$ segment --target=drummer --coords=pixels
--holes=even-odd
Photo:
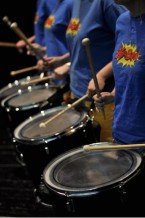
[[[144,61],[145,53],[145,43],[144,39],[145,19],[145,0],[125,0],[127,1],[119,0],[115,0],[116,3],[125,5],[129,10],[120,16],[117,22],[116,27],[116,43],[112,61],[101,70],[97,75],[97,77],[101,78],[103,84],[106,78],[114,74],[115,82],[115,88],[110,92],[101,92],[101,98],[97,98],[96,94],[93,98],[99,109],[102,105],[99,100],[102,99],[104,104],[108,104],[113,101],[115,102],[115,107],[113,117],[113,124],[112,126],[113,138],[117,143],[122,144],[136,144],[145,143],[145,115],[144,111],[145,99],[144,91],[145,87],[145,59]],[[93,81],[89,86],[89,90],[94,90]],[[140,149],[138,150],[144,153],[145,149]],[[130,34],[128,34],[128,30],[130,30]]]
[[[35,42],[42,46],[45,46],[44,41],[44,25],[46,18],[50,15],[52,11],[55,7],[57,2],[57,0],[37,0],[36,8],[36,12],[34,18],[34,35],[28,38],[28,41],[31,43]],[[19,40],[16,44],[16,46],[19,52],[22,53],[24,48],[26,47],[26,42],[23,40]]]
[[[115,43],[115,27],[116,21],[120,14],[127,10],[125,7],[115,4],[113,0],[98,0],[100,1],[92,0],[74,0],[73,11],[71,20],[66,33],[67,40],[69,51],[69,53],[62,56],[58,58],[48,58],[47,60],[50,65],[56,63],[57,61],[62,62],[70,56],[70,63],[71,61],[70,71],[67,64],[55,69],[55,73],[59,76],[62,76],[69,71],[70,79],[70,87],[71,91],[67,97],[70,101],[68,102],[72,102],[86,94],[87,88],[90,81],[92,77],[89,64],[87,59],[87,55],[85,49],[82,44],[82,39],[88,37],[91,41],[91,45],[92,55],[94,60],[95,66],[95,71],[97,72],[106,64],[111,61]],[[111,132],[111,123],[109,127],[107,125],[106,136],[102,131],[101,137],[101,141],[105,141],[112,140],[111,133],[108,134],[108,128]],[[114,86],[114,79],[112,75],[112,78],[109,78],[104,89],[110,91]],[[103,119],[104,123],[105,128],[107,121],[104,121],[104,119],[100,114],[100,119],[96,118],[97,122],[101,123]],[[112,118],[112,106],[111,108],[108,121],[110,123],[110,115]],[[91,101],[85,103],[85,106],[90,107]],[[107,113],[106,118],[107,120],[108,115]]]
[[[68,25],[71,18],[73,2],[73,0],[57,0],[57,2],[56,6],[52,11],[51,15],[46,19],[44,27],[44,41],[43,41],[45,46],[41,46],[41,44],[36,44],[38,43],[32,44],[36,48],[44,52],[43,54],[46,59],[50,56],[51,57],[58,57],[63,55],[67,53],[68,51],[66,39],[66,30]],[[52,66],[51,64],[51,69],[47,64],[47,68],[41,59],[40,58],[37,62],[38,69],[42,71],[44,70],[48,75],[54,75],[54,78],[50,79],[49,80],[50,84],[55,85],[60,87],[60,94],[62,93],[64,96],[66,91],[68,91],[69,87],[69,78],[68,74],[66,75],[62,78],[55,78],[55,75],[53,74],[53,70],[56,66],[57,65]],[[33,53],[30,49],[29,51],[32,55]]]

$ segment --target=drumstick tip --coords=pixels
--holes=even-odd
[[[5,22],[9,21],[9,18],[6,16],[4,16],[2,20]]]
[[[45,123],[41,122],[43,123],[40,123],[39,127],[41,128],[45,128],[46,127]]]
[[[88,145],[84,145],[83,148],[84,151],[89,151],[90,150],[90,146]]]
[[[18,26],[16,22],[15,22],[11,24],[11,28],[16,28]]]
[[[91,43],[90,42],[89,38],[85,38],[82,40],[82,44],[85,46],[87,46]]]
[[[15,75],[15,71],[11,71],[10,74],[11,76]]]

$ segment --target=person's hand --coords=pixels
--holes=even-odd
[[[19,53],[23,53],[23,50],[26,46],[26,44],[24,40],[20,40],[16,43],[16,47],[19,52]]]
[[[113,102],[114,102],[114,92],[101,92],[100,95],[101,93],[101,97],[97,97],[97,94],[96,94],[93,96],[94,102],[96,109],[98,112],[101,111],[104,106],[104,105],[109,104]]]
[[[64,61],[63,56],[57,56],[53,57],[49,57],[45,58],[46,62],[48,62],[49,65],[53,68],[59,67],[63,65],[64,63]]]
[[[36,43],[33,43],[31,44],[34,49],[33,51],[32,47],[31,49],[29,45],[26,46],[27,50],[27,55],[37,56],[35,55],[40,54],[43,56],[44,56],[46,51],[46,47],[44,47]]]
[[[54,69],[54,72],[56,76],[56,79],[60,79],[65,77],[69,72],[70,67],[69,63],[67,63],[63,65]]]

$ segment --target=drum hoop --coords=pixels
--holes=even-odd
[[[17,110],[22,111],[20,110],[25,110],[30,109],[35,107],[36,108],[38,107],[40,103],[44,102],[45,100],[40,101],[36,103],[32,103],[28,105],[15,107],[13,106],[11,106],[8,104],[11,99],[15,98],[20,95],[30,92],[34,90],[42,90],[40,89],[44,90],[42,89],[46,90],[45,89],[51,90],[55,90],[55,93],[52,95],[56,94],[57,89],[55,88],[50,87],[45,85],[36,85],[34,86],[30,86],[23,90],[21,90],[21,93],[19,93],[17,92],[3,99],[1,103],[2,107],[6,107],[6,108],[8,111],[13,110],[11,111],[16,111],[16,109],[17,107]],[[32,88],[30,91],[30,87]]]
[[[44,143],[46,144],[52,141],[57,139],[59,137],[63,137],[61,136],[66,135],[67,132],[69,132],[70,127],[72,131],[72,127],[73,129],[77,130],[77,128],[80,128],[80,124],[79,126],[78,123],[69,127],[63,131],[56,135],[55,134],[51,136],[47,137],[42,137],[38,139],[32,138],[31,139],[23,138],[20,135],[20,133],[24,127],[27,127],[25,126],[31,123],[29,122],[33,122],[33,120],[37,119],[42,116],[42,117],[45,115],[41,115],[45,113],[47,114],[47,115],[60,110],[66,108],[66,106],[56,106],[58,107],[51,108],[40,112],[35,115],[30,117],[24,121],[19,125],[18,125],[14,131],[14,140],[16,140],[16,141],[30,145],[30,142],[32,143],[31,145],[36,144],[36,145]],[[90,120],[90,119],[86,111],[82,111],[82,116],[81,125]]]
[[[60,184],[58,187],[58,183],[54,181],[56,180],[50,181],[52,180],[47,181],[47,178],[49,178],[49,175],[52,173],[56,166],[64,160],[67,159],[67,158],[79,153],[84,152],[83,148],[81,147],[79,147],[75,149],[72,149],[58,156],[48,163],[45,168],[43,172],[43,178],[45,185],[49,188],[53,190],[56,190],[60,192],[63,192],[64,195],[67,192],[71,195],[70,193],[75,196],[79,196],[77,195],[81,193],[79,192],[86,193],[91,192],[95,195],[98,191],[105,190],[111,187],[111,186],[116,187],[122,185],[120,184],[124,184],[126,178],[129,182],[129,178],[133,176],[136,172],[139,167],[141,166],[142,162],[142,155],[135,151],[128,151],[124,149],[124,151],[122,148],[122,151],[135,155],[138,158],[140,158],[140,161],[137,162],[135,167],[134,168],[134,169],[129,172],[128,173],[127,178],[126,175],[126,174],[120,177],[119,178],[119,182],[117,179],[104,185],[104,184],[99,185],[91,187],[79,188],[73,188],[64,186]],[[98,145],[103,143],[97,143]]]
[[[18,80],[14,80],[14,82],[9,83],[5,86],[1,88],[3,89],[0,89],[0,95],[2,95],[2,93],[9,89],[11,89],[13,87],[21,86],[21,83],[19,82],[26,81],[30,81],[26,78],[29,77],[34,79],[39,77],[35,75],[36,76],[28,76],[24,78]],[[16,81],[18,81],[17,85],[16,82]],[[11,86],[11,87],[8,86],[12,85]],[[36,85],[35,83],[34,85]]]

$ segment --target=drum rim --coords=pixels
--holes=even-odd
[[[64,135],[66,132],[66,130],[59,133],[58,135],[58,132],[56,136],[54,133],[51,137],[51,135],[48,137],[42,137],[38,139],[32,138],[31,139],[27,138],[23,138],[20,133],[21,133],[22,129],[24,128],[29,124],[35,120],[40,119],[38,118],[45,116],[42,114],[47,113],[45,114],[50,114],[57,111],[61,110],[67,107],[68,106],[58,106],[56,107],[50,108],[46,110],[42,111],[38,113],[33,116],[30,117],[17,126],[15,130],[14,131],[14,136],[13,140],[15,143],[15,141],[26,144],[30,145],[29,142],[33,143],[31,145],[36,144],[36,145],[39,144],[45,143],[45,144],[49,143],[49,142],[54,140],[59,137]],[[86,121],[87,123],[90,119],[86,111],[82,111],[80,112],[83,118],[81,121],[81,124],[85,122]],[[74,125],[72,125],[71,128],[74,127],[72,128],[80,127],[76,124]],[[70,127],[66,129],[70,129]],[[70,109],[73,110],[73,109],[74,108]]]
[[[45,84],[41,85],[35,85],[27,86],[26,89],[22,89],[22,90],[20,89],[15,93],[12,94],[3,99],[1,103],[2,107],[6,108],[7,111],[15,111],[19,110],[19,111],[28,109],[36,107],[38,107],[40,103],[44,102],[45,101],[47,100],[38,101],[40,102],[32,103],[27,105],[15,107],[14,106],[10,106],[8,103],[11,99],[15,98],[20,95],[27,93],[28,92],[26,91],[31,92],[30,90],[36,90],[40,89],[38,90],[44,89],[44,90],[46,89],[51,90],[55,90],[55,92],[52,96],[56,94],[57,90],[57,88],[51,87],[48,86],[50,85]],[[19,92],[21,93],[18,93]]]
[[[34,75],[36,76],[28,76],[18,80],[14,80],[14,81],[9,83],[0,89],[0,96],[1,98],[1,94],[7,90],[12,88],[13,87],[14,87],[21,86],[20,82],[25,81],[30,81],[26,78],[30,77],[31,78],[36,78],[39,76]],[[18,84],[16,84],[16,81],[18,81]],[[12,87],[8,87],[10,84]]]
[[[50,176],[53,172],[54,173],[55,168],[63,161],[67,158],[78,153],[84,152],[82,147],[77,147],[79,148],[72,149],[58,156],[48,163],[44,169],[43,174],[43,179],[44,183],[49,189],[57,191],[60,193],[66,194],[67,192],[69,193],[73,193],[74,196],[81,192],[82,193],[86,193],[91,192],[96,193],[101,190],[104,190],[112,186],[114,187],[122,184],[123,185],[126,178],[129,178],[136,173],[137,169],[142,165],[142,158],[141,154],[136,151],[124,149],[119,149],[119,151],[121,151],[132,154],[137,158],[139,159],[140,157],[140,161],[137,162],[135,167],[133,168],[135,169],[129,170],[129,171],[128,175],[126,175],[126,174],[120,177],[119,180],[117,179],[112,182],[108,182],[104,187],[104,184],[99,185],[91,187],[83,188],[73,188],[64,186],[57,183],[54,178],[52,179],[54,180],[50,181]],[[101,145],[105,143],[106,145],[106,143],[111,144],[108,142],[100,142],[95,144]],[[93,142],[92,146],[94,144]],[[101,152],[100,150],[99,152]],[[55,184],[56,183],[58,184]]]

